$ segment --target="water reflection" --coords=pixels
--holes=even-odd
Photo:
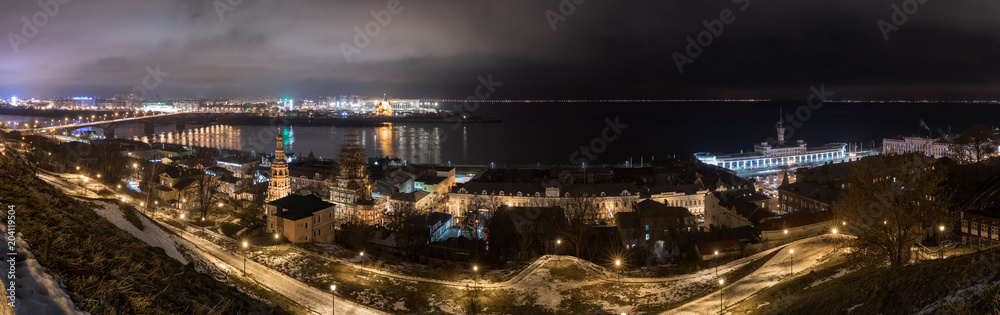
[[[230,150],[243,150],[243,128],[225,125],[214,125],[204,127],[173,131],[162,132],[152,136],[137,136],[133,137],[134,140],[148,143],[152,142],[214,148]]]
[[[261,126],[245,126],[216,125],[177,131],[171,130],[160,132],[153,136],[133,136],[134,140],[150,143],[157,142],[193,146],[267,153],[273,152],[275,137],[281,132],[286,152],[305,157],[312,153],[319,158],[336,158],[338,150],[344,142],[344,137],[351,128],[326,127],[284,127],[280,129]],[[365,147],[366,155],[370,157],[384,156],[397,157],[412,163],[442,164],[441,127],[435,126],[417,126],[387,125],[378,127],[354,128],[360,138],[361,145]]]

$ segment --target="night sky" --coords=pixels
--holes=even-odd
[[[550,0],[456,1],[402,0],[386,26],[362,48],[355,45],[355,29],[377,20],[369,12],[387,10],[391,1],[218,0],[150,1],[100,0],[64,0],[52,17],[34,0],[6,0],[0,10],[0,30],[5,35],[0,47],[0,96],[106,96],[130,91],[142,82],[150,66],[168,74],[148,94],[166,97],[223,97],[246,96],[312,97],[345,94],[378,95],[385,91],[396,97],[463,98],[474,93],[479,77],[492,74],[493,80],[502,83],[490,97],[502,99],[538,98],[699,99],[743,98],[802,99],[809,95],[809,86],[823,84],[841,99],[996,99],[1000,66],[1000,1],[926,0],[898,26],[892,23],[893,5],[904,6],[905,1],[862,0],[582,1],[567,15],[560,14],[560,4],[574,2]],[[688,35],[696,40],[705,20],[719,19],[724,10],[732,11],[721,33],[680,73],[672,55],[685,53]],[[44,23],[34,35],[21,29],[33,16]],[[879,19],[897,28],[884,39]],[[358,47],[347,61],[342,43]],[[549,18],[558,20],[554,31]]]

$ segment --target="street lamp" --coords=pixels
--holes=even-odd
[[[478,266],[473,266],[474,274],[474,287],[478,287]]]
[[[940,227],[939,225],[939,236],[938,241],[939,247],[940,259],[943,259],[943,250],[944,248],[942,240],[943,236],[943,231],[944,233],[945,228],[942,224]]]
[[[364,253],[362,250],[359,254],[359,256],[363,258],[364,254]],[[277,234],[275,235],[276,237],[277,239]]]
[[[793,257],[794,249],[790,249],[789,254],[790,252],[789,260],[790,258],[790,276],[792,276],[793,272]]]
[[[718,267],[719,263],[718,258],[718,254],[719,254],[717,250],[715,251],[714,251],[716,271],[716,276],[718,276]]]
[[[615,262],[616,270],[616,275],[618,284],[620,287],[620,268],[621,262],[620,260],[616,260]]]
[[[246,274],[246,258],[247,254],[248,242],[244,241],[242,244],[244,251],[244,258],[243,271],[244,277]]]
[[[335,307],[336,297],[335,299],[336,291],[336,285],[331,285],[331,290],[333,297],[333,301],[332,308],[333,306],[332,313],[333,314],[335,314]]]

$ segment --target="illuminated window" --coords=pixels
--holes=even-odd
[[[645,234],[645,240],[648,240],[646,241],[650,240],[650,234]]]

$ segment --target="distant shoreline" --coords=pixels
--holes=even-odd
[[[235,125],[250,125],[254,126],[271,125],[276,121],[283,121],[292,126],[343,126],[356,127],[379,126],[396,123],[419,124],[467,124],[500,123],[503,120],[493,118],[473,116],[467,118],[434,116],[404,117],[363,117],[359,116],[347,117],[332,117],[328,116],[314,117],[291,116],[275,117],[250,114],[237,115],[230,114],[217,118],[216,123]],[[20,108],[0,107],[0,115],[6,115],[63,118],[85,116],[108,113],[113,111],[95,110],[47,110],[27,108]]]

